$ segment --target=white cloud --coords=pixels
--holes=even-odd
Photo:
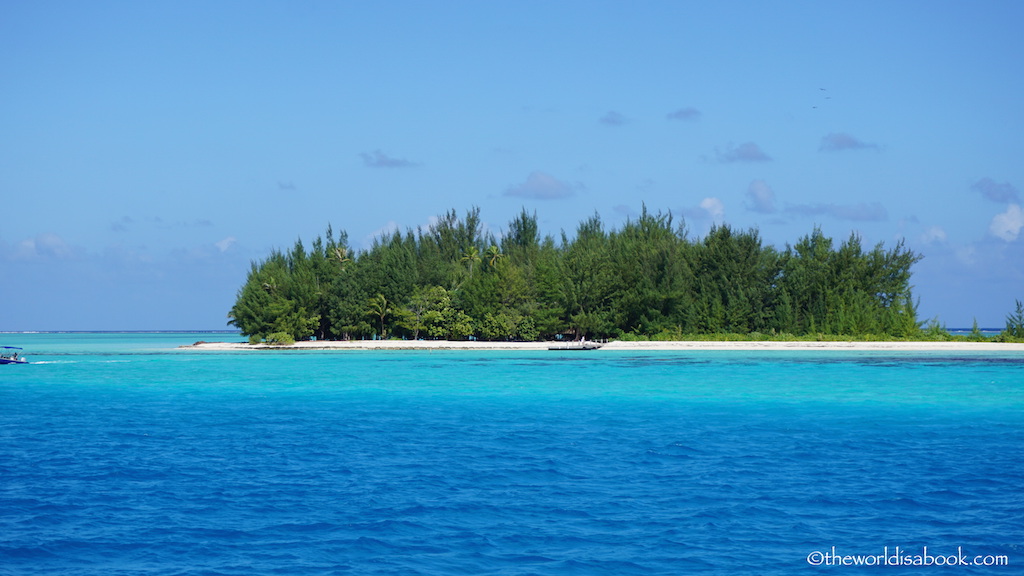
[[[388,221],[385,225],[372,232],[364,238],[364,244],[367,246],[372,246],[374,241],[393,235],[397,231],[399,230],[399,225],[394,221]]]
[[[15,245],[10,255],[11,259],[18,260],[53,259],[67,259],[73,257],[75,251],[61,238],[55,234],[49,233],[42,233],[33,238],[23,240]]]
[[[776,208],[774,203],[775,197],[773,190],[764,180],[754,180],[750,184],[746,193],[747,201],[745,205],[748,210],[764,214],[770,214],[775,212]]]
[[[1024,225],[1024,212],[1019,204],[1010,204],[1005,212],[996,215],[992,220],[990,224],[989,231],[995,236],[1009,242],[1017,239]]]
[[[973,266],[976,261],[977,251],[974,245],[966,245],[955,250],[955,258],[962,264],[969,266]]]
[[[573,195],[581,186],[566,183],[542,171],[533,171],[524,183],[506,189],[503,195],[508,196],[546,200],[565,198]]]
[[[947,232],[940,226],[935,225],[928,228],[920,237],[921,241],[926,244],[939,243],[943,243],[947,241]]]
[[[706,211],[713,221],[720,222],[724,216],[725,209],[722,201],[714,197],[707,197],[702,200],[700,204],[700,208]]]
[[[237,243],[237,239],[233,236],[229,236],[219,241],[214,244],[221,253],[225,252],[230,249],[233,245]]]

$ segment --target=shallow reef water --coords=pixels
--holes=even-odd
[[[955,555],[1008,566],[958,566],[957,574],[1011,573],[1024,565],[1024,458],[1024,356],[1007,354],[780,352],[577,352],[365,351],[282,353],[199,352],[175,348],[205,337],[189,334],[18,334],[32,365],[0,367],[0,575],[542,574],[779,574],[828,569],[831,553],[903,561],[896,553],[949,560]],[[921,574],[921,566],[889,565],[887,574]]]

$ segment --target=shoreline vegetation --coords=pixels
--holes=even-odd
[[[1024,343],[1008,343],[989,341],[818,341],[799,340],[783,341],[721,340],[649,341],[612,341],[604,344],[597,350],[610,351],[851,351],[924,352],[1024,352]],[[552,346],[561,346],[566,342],[457,341],[435,340],[350,340],[346,341],[303,341],[285,345],[277,344],[250,344],[243,342],[200,342],[180,348],[204,351],[357,351],[410,350],[434,351],[449,350],[478,351],[547,351]],[[586,351],[590,354],[597,351]]]
[[[543,346],[582,340],[615,341],[615,346],[693,346],[692,342],[735,341],[765,346],[768,341],[820,346],[822,342],[1024,342],[1024,307],[1018,300],[1016,313],[1009,315],[1005,331],[988,337],[975,326],[968,336],[952,336],[937,318],[922,322],[912,290],[911,267],[922,258],[899,242],[890,249],[880,243],[866,250],[855,232],[838,246],[818,228],[783,249],[764,245],[756,229],[738,230],[716,224],[703,238],[694,238],[669,214],[653,214],[645,208],[618,229],[607,230],[597,214],[580,223],[572,237],[563,231],[558,239],[540,234],[536,214],[522,210],[499,236],[485,230],[477,207],[460,219],[454,209],[438,217],[429,227],[381,234],[368,250],[352,251],[344,231],[336,235],[331,227],[308,248],[299,239],[290,251],[273,251],[265,260],[254,261],[227,318],[252,345],[287,345],[345,347],[430,347],[418,342],[463,342],[482,349],[484,341],[505,347],[514,342]]]

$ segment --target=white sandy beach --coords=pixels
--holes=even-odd
[[[1010,343],[975,342],[865,342],[855,341],[835,342],[775,341],[660,341],[654,342],[614,341],[602,345],[598,352],[631,351],[676,351],[699,350],[769,351],[802,350],[839,351],[927,351],[972,352],[1003,352],[1024,353],[1024,344]],[[182,347],[194,350],[227,351],[292,350],[543,350],[567,344],[560,342],[500,342],[421,340],[352,340],[348,341],[302,341],[289,346],[252,345],[242,342],[204,342]]]

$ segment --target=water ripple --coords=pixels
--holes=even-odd
[[[972,547],[1019,558],[1024,537],[1024,465],[1017,456],[1024,439],[1024,409],[1018,363],[971,361],[846,358],[822,362],[793,358],[649,355],[598,362],[523,356],[363,355],[294,357],[139,355],[47,365],[45,374],[26,372],[0,383],[0,574],[80,575],[443,574],[787,574],[804,569],[807,552],[835,545],[870,554],[883,546]]]

